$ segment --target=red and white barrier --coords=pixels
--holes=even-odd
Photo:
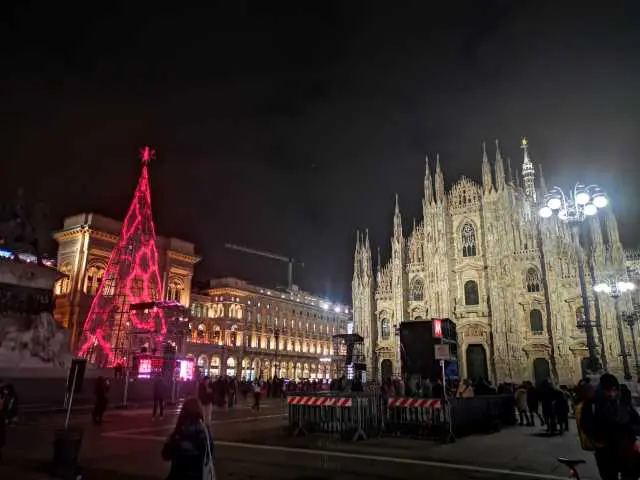
[[[388,407],[420,408],[429,408],[440,409],[442,408],[442,404],[440,399],[423,399],[403,397],[389,397],[387,403]]]
[[[320,406],[345,407],[352,407],[352,398],[336,397],[323,397],[301,396],[288,396],[287,401],[288,405],[297,405]]]

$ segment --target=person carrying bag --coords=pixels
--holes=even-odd
[[[167,480],[216,480],[214,464],[213,443],[210,431],[204,420],[202,407],[198,399],[193,398],[186,401],[181,410],[174,430],[170,435],[162,449],[162,459],[172,462]]]

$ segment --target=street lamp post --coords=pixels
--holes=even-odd
[[[624,319],[630,329],[634,358],[635,367],[636,375],[636,380],[640,380],[640,364],[638,352],[637,341],[635,329],[635,325],[638,319],[638,311],[630,312],[624,314]]]
[[[279,378],[279,365],[278,361],[279,351],[279,344],[280,332],[279,328],[276,328],[274,334],[276,346],[275,344],[275,369],[274,376],[278,378]]]
[[[585,319],[585,330],[589,355],[589,368],[592,373],[598,372],[601,368],[594,336],[594,331],[591,317],[586,284],[584,262],[584,253],[580,244],[580,226],[586,218],[597,214],[598,210],[607,206],[608,200],[603,191],[597,186],[593,185],[587,186],[577,183],[567,196],[560,187],[554,187],[545,195],[544,204],[539,211],[539,215],[543,218],[548,218],[554,215],[561,221],[570,225],[574,244],[578,257],[578,272]]]
[[[622,323],[622,317],[619,306],[619,300],[622,294],[631,291],[636,287],[633,283],[626,281],[611,280],[599,283],[594,286],[594,290],[598,293],[605,293],[614,299],[615,311],[616,316],[617,330],[623,363],[624,376],[625,380],[631,380],[631,376]],[[637,358],[637,348],[634,341],[634,345],[636,356]],[[634,335],[632,327],[632,336]]]

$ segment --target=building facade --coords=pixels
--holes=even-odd
[[[440,159],[436,160],[435,179],[431,173],[428,162],[424,182],[423,219],[405,234],[397,196],[395,206],[390,260],[374,269],[368,234],[357,238],[352,286],[354,327],[365,339],[368,375],[382,378],[401,374],[400,347],[397,329],[401,322],[432,318],[450,318],[457,323],[459,365],[462,378],[487,378],[495,382],[551,379],[569,385],[581,377],[588,352],[585,331],[577,327],[576,319],[582,316],[582,301],[577,269],[577,251],[569,227],[555,218],[541,219],[537,213],[546,188],[541,169],[537,180],[527,144],[523,139],[522,182],[519,174],[512,175],[510,165],[506,168],[497,141],[493,169],[483,144],[481,184],[462,176],[446,193]],[[599,355],[605,367],[615,374],[622,374],[621,352],[613,299],[596,296],[591,287],[602,278],[626,273],[625,258],[614,213],[607,207],[595,217],[588,218],[581,226],[581,245],[585,255],[591,314]],[[621,310],[631,310],[631,302],[627,296],[620,299]],[[625,330],[625,343],[631,339]]]
[[[74,351],[78,347],[77,343],[93,299],[102,280],[111,252],[117,243],[122,226],[121,222],[93,213],[81,213],[65,219],[61,230],[54,233],[54,237],[58,244],[57,264],[59,271],[66,275],[57,282],[54,288],[56,303],[54,315],[58,323],[71,331],[71,346]],[[190,296],[194,265],[201,259],[195,253],[195,245],[176,238],[157,237],[158,261],[164,287],[163,300],[175,300],[187,306],[190,302]]]
[[[212,280],[191,297],[191,321],[192,335],[191,342],[187,342],[187,351],[195,358],[200,372],[213,377],[222,375],[237,376],[244,379],[270,378],[275,375],[293,380],[308,379],[326,379],[335,377],[339,366],[334,356],[332,335],[347,333],[347,323],[350,317],[349,309],[300,291],[287,292],[259,287],[234,278]]]

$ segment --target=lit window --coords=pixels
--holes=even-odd
[[[526,277],[526,284],[527,292],[540,292],[540,276],[538,270],[532,267],[527,270]]]
[[[479,305],[479,299],[478,286],[475,281],[469,280],[464,285],[464,291],[465,305]]]
[[[463,225],[461,232],[462,247],[462,251],[463,257],[469,257],[476,256],[476,237],[475,230],[471,223],[468,222]]]

